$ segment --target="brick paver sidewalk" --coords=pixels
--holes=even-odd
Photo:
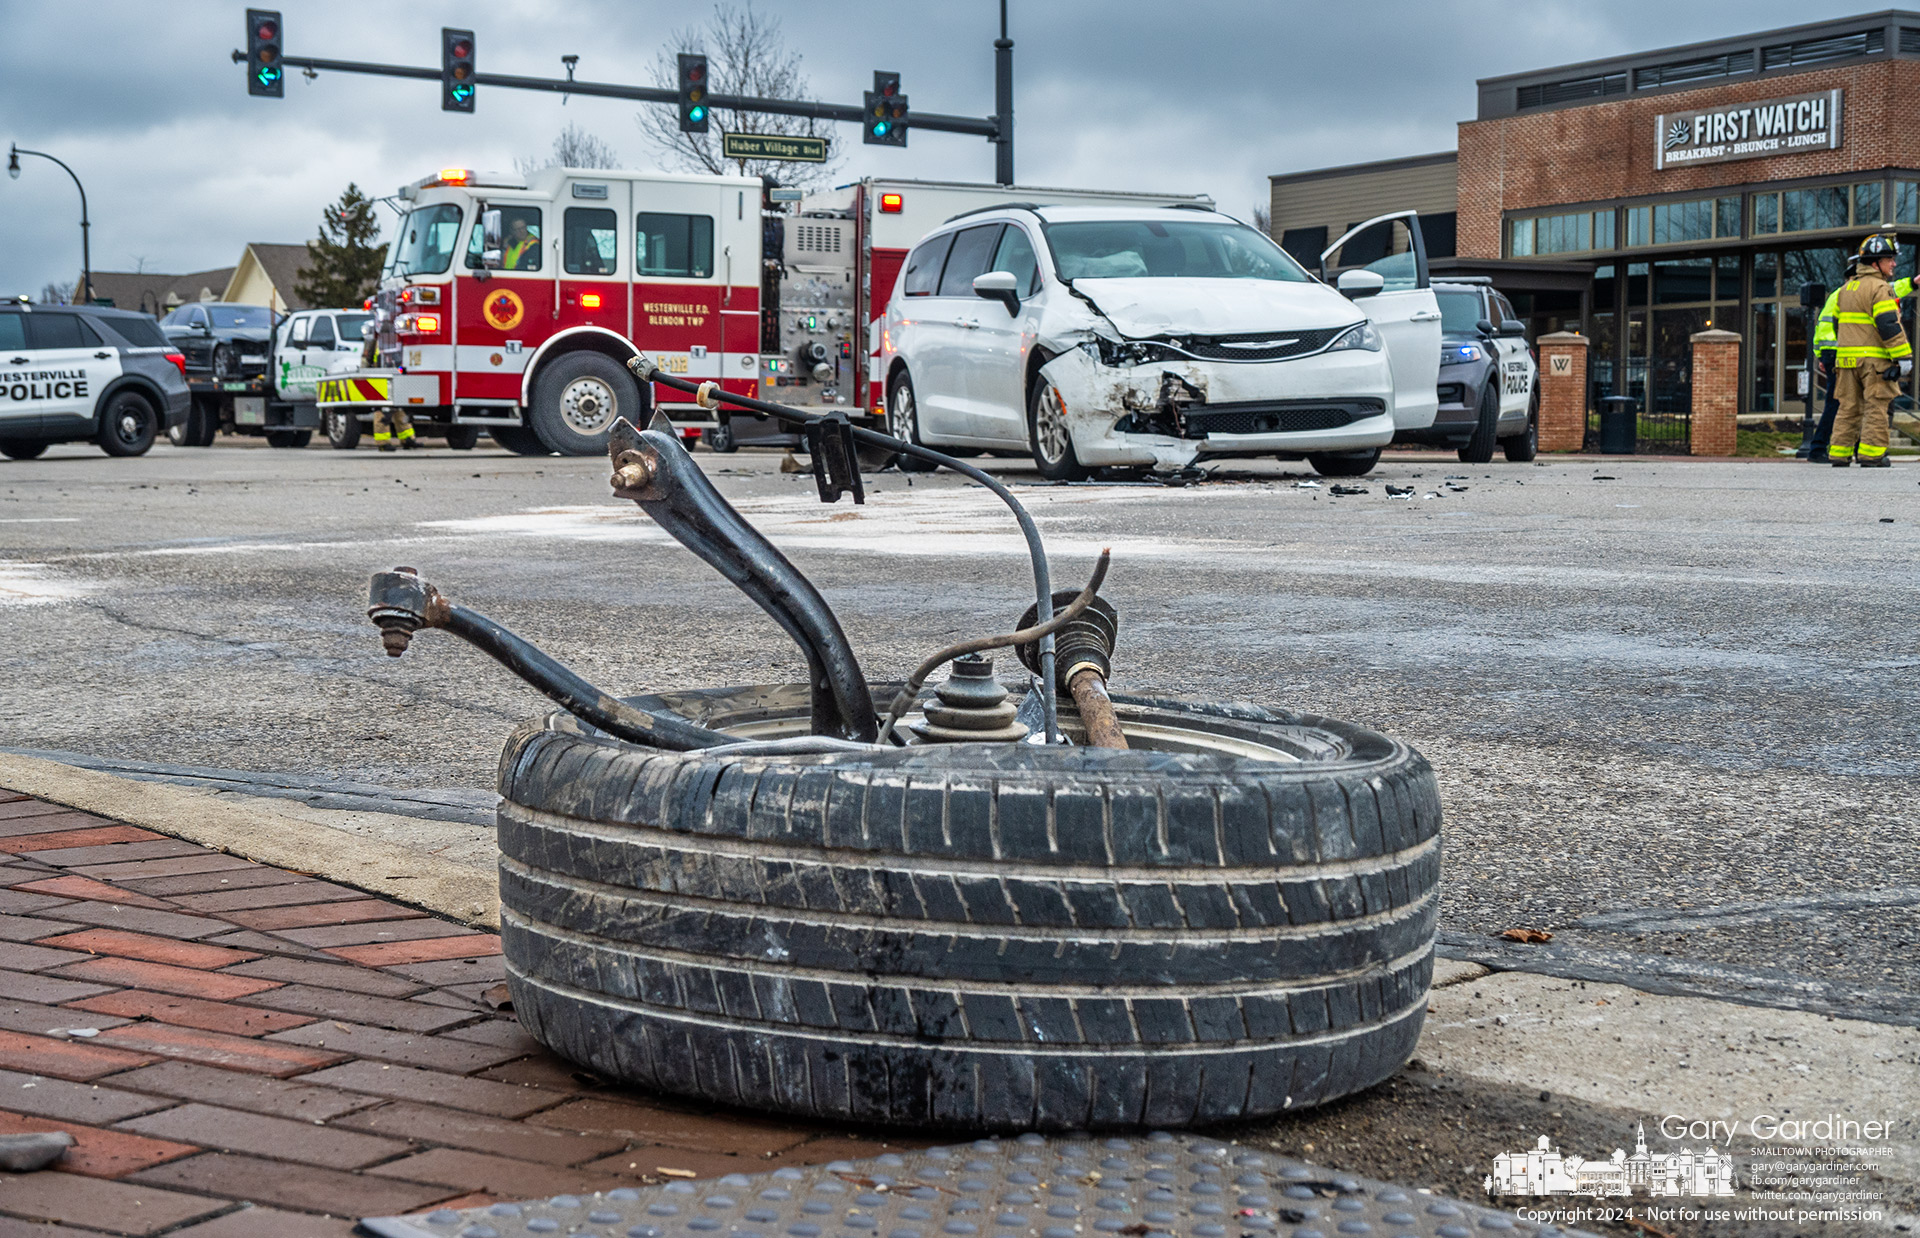
[[[643,1180],[742,1172],[879,1154],[880,1137],[688,1108],[603,1084],[542,1049],[487,997],[504,978],[497,938],[364,893],[0,790],[0,1134],[59,1128],[78,1141],[54,1170],[0,1177],[0,1235],[108,1234],[296,1238],[349,1233],[352,1218],[629,1186]]]

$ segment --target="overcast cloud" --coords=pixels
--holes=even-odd
[[[1020,183],[1208,193],[1241,217],[1266,199],[1266,175],[1453,148],[1456,122],[1472,117],[1475,79],[1870,11],[1863,5],[1775,0],[1683,5],[1649,0],[1227,3],[1223,0],[1013,0]],[[631,167],[655,167],[658,155],[634,123],[636,104],[481,87],[475,116],[441,114],[435,83],[338,74],[289,78],[285,100],[251,99],[229,51],[244,38],[244,3],[0,0],[0,138],[60,156],[83,178],[90,199],[95,269],[179,273],[232,265],[247,241],[298,242],[314,236],[320,211],[350,180],[381,195],[442,165],[512,168],[515,157],[543,153],[569,121],[605,139]],[[289,54],[435,66],[441,25],[473,27],[481,71],[561,77],[560,55],[578,53],[580,79],[639,83],[672,30],[704,20],[711,10],[697,0],[493,0],[479,4],[283,0]],[[916,109],[978,116],[992,112],[996,0],[894,0],[892,4],[760,0],[759,9],[778,16],[820,99],[857,102],[875,67],[898,70]],[[0,180],[0,295],[76,278],[80,263],[77,195],[67,177],[45,160],[25,159],[20,180]],[[991,182],[993,149],[982,139],[917,131],[908,151],[863,146],[853,125],[838,126],[842,180],[874,174]]]

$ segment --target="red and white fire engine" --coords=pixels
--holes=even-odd
[[[401,189],[409,208],[399,226],[376,302],[375,366],[334,372],[319,384],[319,409],[336,444],[351,421],[368,419],[381,404],[404,408],[428,432],[461,425],[484,426],[503,447],[526,454],[600,455],[615,419],[641,416],[643,397],[625,362],[644,352],[667,374],[718,381],[726,391],[812,408],[840,408],[876,426],[883,419],[878,330],[905,254],[922,235],[954,215],[1011,201],[1148,204],[1209,201],[1200,197],[867,179],[776,208],[757,178],[548,167],[527,177],[449,167]],[[651,400],[690,437],[703,434],[723,452],[741,441],[781,441],[777,428],[741,414],[715,414],[662,387]]]

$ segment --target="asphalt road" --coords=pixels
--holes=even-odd
[[[1447,814],[1444,951],[1505,966],[1913,1024],[1920,1016],[1920,742],[1912,539],[1920,522],[1920,466],[1843,473],[1789,462],[1567,459],[1470,467],[1430,457],[1388,461],[1350,497],[1269,464],[1180,490],[1143,485],[1045,486],[1018,461],[993,462],[1037,515],[1061,585],[1081,580],[1100,546],[1115,550],[1106,594],[1122,613],[1117,687],[1279,703],[1365,723],[1408,739],[1438,770]],[[447,813],[483,809],[501,736],[545,701],[466,645],[427,633],[402,660],[387,660],[364,613],[367,574],[403,562],[616,691],[801,678],[804,662],[771,621],[629,505],[610,500],[605,462],[430,450],[401,457],[225,444],[116,462],[82,446],[0,466],[0,747],[371,784]],[[779,474],[775,453],[698,456],[723,490],[821,585],[874,679],[896,677],[938,644],[1008,626],[1030,599],[1022,544],[990,495],[951,476],[871,476],[868,505],[819,506],[809,477]],[[1550,944],[1518,946],[1494,936],[1513,926],[1551,930]]]

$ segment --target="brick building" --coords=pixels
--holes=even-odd
[[[1651,412],[1685,412],[1691,401],[1691,335],[1711,328],[1741,335],[1740,412],[1798,415],[1809,313],[1798,304],[1803,282],[1834,286],[1859,238],[1884,222],[1900,230],[1904,246],[1920,240],[1920,12],[1887,12],[1480,80],[1476,117],[1458,124],[1453,216],[1443,222],[1454,256],[1434,261],[1435,272],[1489,275],[1528,317],[1533,333],[1576,329],[1592,339],[1588,369],[1592,396],[1632,395]],[[1345,168],[1273,177],[1274,235],[1311,241],[1313,229],[1413,204],[1394,200],[1395,185]],[[1427,181],[1447,163],[1444,153],[1404,161]],[[1338,200],[1342,184],[1366,190],[1367,199]]]

